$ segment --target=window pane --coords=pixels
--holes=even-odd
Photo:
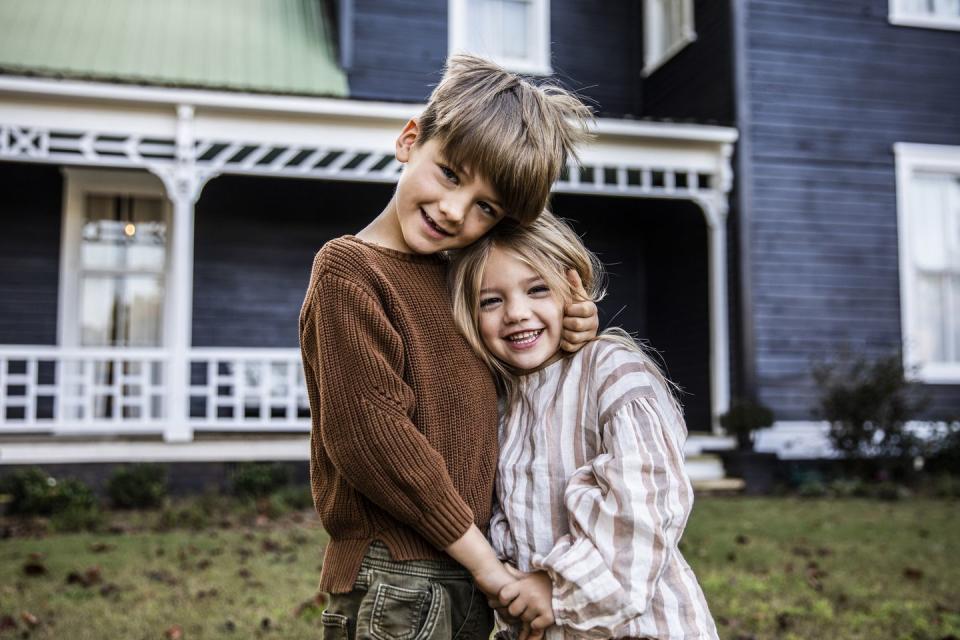
[[[952,177],[944,175],[918,173],[914,177],[912,188],[912,200],[910,210],[910,229],[911,245],[910,252],[917,268],[926,271],[941,271],[947,267],[948,258],[946,238],[948,209],[948,190]]]
[[[126,278],[123,299],[124,337],[126,346],[143,347],[161,346],[161,342],[163,290],[161,280],[154,276],[134,276]]]
[[[946,17],[960,17],[960,0],[933,0],[933,11],[934,15]]]
[[[115,321],[117,312],[116,302],[117,294],[117,283],[113,277],[86,277],[81,280],[81,312],[80,323],[81,345],[86,346],[112,346],[116,345],[117,334]]]
[[[87,195],[85,217],[82,230],[81,260],[83,268],[105,270],[144,269],[162,271],[164,266],[166,226],[163,217],[163,205],[160,198],[97,195]]]
[[[503,2],[503,12],[501,29],[502,37],[502,52],[505,57],[528,59],[530,46],[529,38],[531,22],[530,9],[530,3],[522,1],[509,1]]]

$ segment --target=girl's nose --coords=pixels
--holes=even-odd
[[[525,304],[522,300],[508,300],[505,305],[504,320],[508,323],[516,323],[528,319],[530,316],[530,310],[529,305]]]

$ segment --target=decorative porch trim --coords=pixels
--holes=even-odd
[[[223,93],[0,77],[0,160],[148,170],[161,178],[174,209],[171,276],[173,313],[180,323],[171,336],[171,373],[182,375],[189,336],[190,272],[194,205],[206,181],[220,174],[251,175],[394,183],[403,167],[394,158],[391,143],[408,118],[419,113],[423,105],[394,105],[343,100],[248,96]],[[709,229],[712,418],[715,432],[719,431],[718,417],[729,408],[729,346],[726,249],[727,198],[732,185],[731,157],[737,130],[713,126],[599,119],[596,141],[580,153],[582,165],[567,167],[553,189],[557,192],[628,197],[687,199],[701,207]],[[185,415],[185,405],[171,405],[171,415]],[[187,441],[190,431],[167,436]]]

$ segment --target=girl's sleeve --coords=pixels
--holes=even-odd
[[[692,488],[684,470],[682,442],[686,432],[668,419],[653,392],[621,405],[601,424],[603,452],[574,474],[565,490],[564,500],[568,513],[570,533],[562,537],[546,557],[534,559],[534,565],[547,571],[553,582],[553,608],[557,624],[598,637],[611,637],[615,630],[648,610],[660,579],[679,541],[692,506]]]
[[[310,296],[300,316],[300,339],[305,367],[311,367],[309,390],[319,411],[311,433],[311,460],[315,464],[323,450],[339,474],[358,491],[399,520],[415,528],[433,545],[442,550],[463,535],[473,522],[474,514],[453,485],[444,459],[412,421],[416,398],[402,376],[406,356],[402,339],[377,299],[361,285],[333,273],[319,275],[310,287]]]
[[[499,499],[494,499],[488,533],[488,537],[491,545],[499,560],[512,563],[516,563],[516,549],[512,532],[510,528],[509,523],[501,507]]]

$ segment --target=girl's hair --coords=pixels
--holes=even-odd
[[[479,328],[480,292],[484,270],[491,252],[495,247],[508,251],[542,277],[552,293],[566,303],[573,300],[573,292],[565,274],[571,267],[578,273],[590,300],[597,303],[606,295],[606,275],[602,262],[589,250],[569,225],[545,209],[534,222],[525,227],[508,219],[503,220],[486,235],[472,245],[453,253],[449,273],[454,318],[459,330],[473,349],[493,371],[503,392],[512,400],[516,392],[518,376],[516,371],[492,355],[483,342]],[[676,410],[681,411],[675,393],[679,388],[667,378],[649,353],[653,348],[639,343],[623,328],[615,327],[603,331],[595,339],[616,342],[640,354],[651,375],[663,384]]]
[[[484,58],[466,54],[456,54],[449,57],[443,78],[433,91],[426,107],[419,119],[421,133],[418,144],[436,139],[446,160],[457,169],[467,168],[485,177],[495,189],[509,217],[527,225],[547,206],[551,188],[570,157],[576,158],[576,146],[592,138],[587,127],[593,119],[593,112],[578,96],[548,79],[531,80],[510,72]]]

